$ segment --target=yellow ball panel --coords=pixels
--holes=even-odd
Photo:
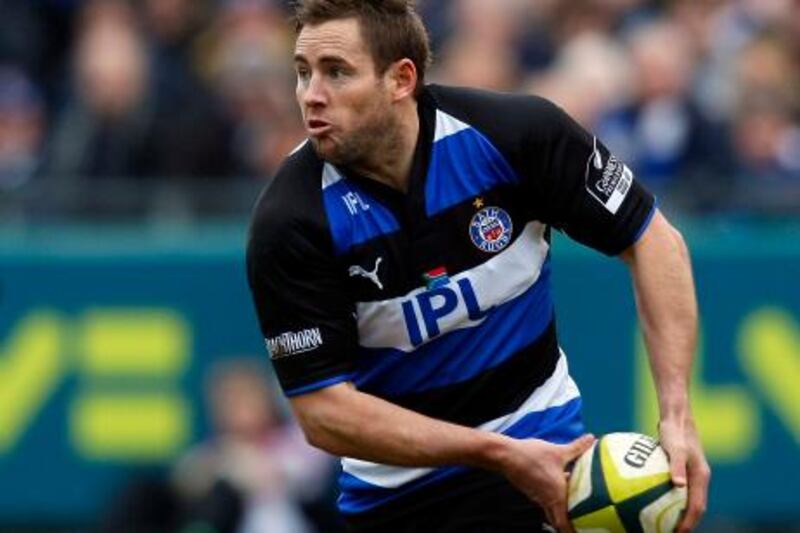
[[[613,459],[608,444],[605,439],[600,442],[601,449],[600,450],[603,472],[611,499],[616,503],[621,502],[627,499],[659,485],[670,479],[670,473],[666,472],[634,478],[626,478],[621,475]]]
[[[613,505],[604,508],[573,520],[572,523],[577,533],[626,533],[625,529]]]

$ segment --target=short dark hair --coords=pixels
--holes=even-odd
[[[383,74],[392,63],[407,58],[413,62],[418,74],[417,95],[424,83],[425,72],[432,61],[428,33],[421,19],[415,10],[413,0],[298,0],[294,5],[294,22],[297,35],[305,25],[315,25],[334,20],[349,18],[356,18],[359,22],[363,38],[369,49],[378,74]]]

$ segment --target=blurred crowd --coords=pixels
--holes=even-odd
[[[207,375],[205,411],[211,423],[208,436],[185,451],[172,467],[170,475],[135,475],[119,492],[113,495],[94,532],[100,533],[132,532],[221,533],[338,533],[344,529],[335,507],[337,464],[334,458],[310,446],[289,412],[286,402],[280,400],[276,381],[263,357],[221,357]]]
[[[211,211],[236,182],[258,186],[305,136],[294,99],[288,0],[1,0],[0,5],[0,196],[35,197],[36,208],[45,212],[64,198],[78,197],[85,209],[124,211],[143,191],[188,184],[191,191],[206,191]],[[666,204],[690,211],[800,212],[800,0],[420,0],[417,4],[430,30],[436,58],[430,81],[538,94],[555,101],[608,144]],[[175,210],[184,188],[161,201]],[[253,198],[234,207],[245,211]]]

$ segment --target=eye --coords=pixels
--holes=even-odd
[[[343,77],[347,74],[346,70],[340,66],[332,66],[329,70],[329,76],[333,79],[339,79]]]
[[[310,76],[310,72],[308,68],[302,66],[298,66],[296,69],[296,73],[299,80],[304,81],[306,81]]]

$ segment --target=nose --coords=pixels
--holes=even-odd
[[[327,101],[327,95],[319,77],[313,74],[308,81],[300,86],[302,104],[308,107],[317,107],[325,105]]]

